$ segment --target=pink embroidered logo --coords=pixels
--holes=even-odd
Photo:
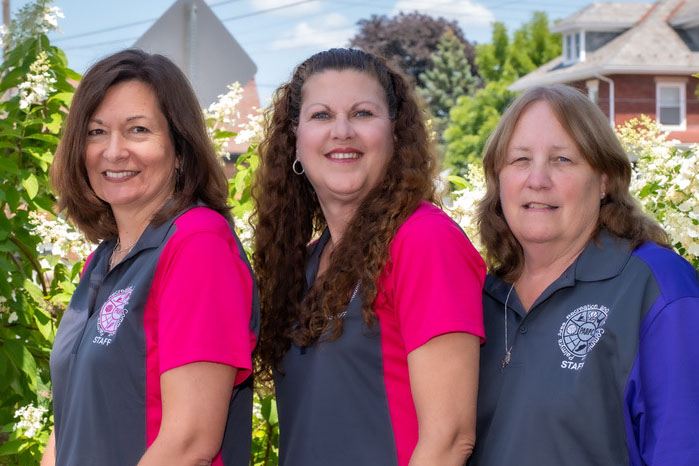
[[[116,291],[110,296],[100,309],[100,313],[98,321],[98,329],[101,336],[104,332],[110,335],[114,335],[128,311],[125,307],[133,290],[132,286],[128,288]]]

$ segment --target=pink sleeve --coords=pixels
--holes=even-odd
[[[249,328],[251,315],[252,281],[248,268],[239,257],[235,240],[213,232],[204,232],[188,236],[175,244],[168,244],[163,251],[158,269],[162,269],[161,280],[154,280],[154,286],[159,286],[158,348],[161,374],[170,369],[193,362],[204,361],[222,363],[238,368],[235,384],[240,383],[250,375],[252,367],[251,352],[256,338]]]
[[[440,211],[410,219],[399,231],[391,247],[390,286],[392,291],[395,312],[407,352],[414,350],[436,336],[452,332],[466,332],[484,338],[482,302],[482,290],[485,277],[485,263],[460,228]]]

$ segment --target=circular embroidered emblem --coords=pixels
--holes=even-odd
[[[132,286],[128,288],[114,292],[101,307],[98,322],[98,329],[101,334],[106,333],[110,335],[114,335],[125,316],[128,311],[125,307],[133,290]]]
[[[570,360],[576,357],[584,359],[599,340],[604,332],[603,326],[606,322],[609,310],[607,307],[599,305],[586,305],[576,309],[567,316],[558,333],[559,338],[558,342],[561,350],[566,357]]]

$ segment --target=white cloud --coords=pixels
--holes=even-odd
[[[271,48],[276,50],[306,47],[322,48],[323,49],[334,47],[342,47],[346,46],[350,39],[355,33],[355,25],[345,16],[335,13],[331,13],[321,17],[316,21],[311,24],[305,21],[297,23],[291,31],[282,35],[276,40],[272,42]]]
[[[270,13],[275,13],[289,15],[298,15],[316,12],[321,10],[326,2],[325,0],[306,1],[305,3],[298,3],[302,0],[252,0],[247,2],[252,9],[257,11],[264,10],[271,10]]]
[[[468,26],[488,26],[496,20],[495,15],[485,6],[470,0],[400,0],[396,2],[391,15],[395,15],[400,12],[409,13],[416,11],[436,17],[442,16],[442,17],[459,22],[462,27],[468,33]]]

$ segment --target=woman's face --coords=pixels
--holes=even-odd
[[[155,213],[174,192],[174,174],[176,163],[175,151],[170,135],[167,121],[159,108],[156,96],[148,85],[138,80],[130,80],[116,84],[108,89],[101,103],[89,120],[86,142],[85,165],[91,186],[99,198],[110,204],[114,212],[145,212]]]
[[[297,157],[303,165],[305,173],[317,194],[321,205],[324,209],[331,203],[339,203],[356,207],[371,189],[375,187],[383,177],[386,165],[393,152],[393,129],[384,92],[378,81],[370,74],[352,70],[328,70],[311,76],[306,81],[302,90],[302,102],[296,134],[297,140]]]
[[[505,218],[514,235],[526,251],[528,247],[542,244],[555,248],[583,247],[588,241],[596,227],[599,214],[601,194],[606,191],[606,177],[595,172],[580,152],[572,139],[563,128],[546,101],[537,101],[529,106],[520,116],[509,144],[503,166],[499,174],[500,198]]]

